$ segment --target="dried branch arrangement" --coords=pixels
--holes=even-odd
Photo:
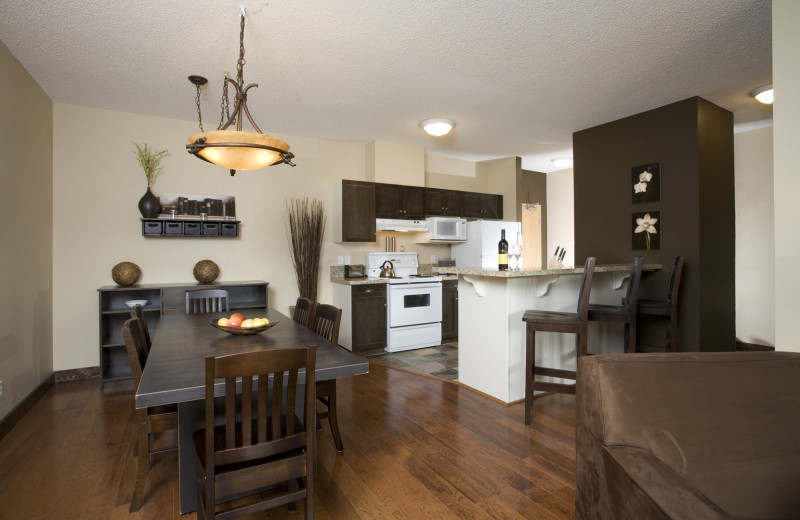
[[[319,265],[324,229],[326,222],[322,202],[315,199],[310,201],[307,197],[302,199],[296,198],[289,198],[286,204],[289,245],[297,280],[300,297],[308,298],[313,302],[317,301]]]

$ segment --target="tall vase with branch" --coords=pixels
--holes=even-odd
[[[316,199],[310,201],[307,197],[302,199],[296,198],[288,199],[286,205],[287,229],[291,255],[296,275],[300,297],[307,298],[313,302],[317,302],[319,266],[324,229],[326,221],[322,202]]]
[[[144,172],[147,180],[147,190],[143,197],[139,200],[139,209],[143,217],[148,218],[154,218],[158,216],[161,208],[159,199],[151,192],[151,186],[159,171],[159,164],[161,159],[167,152],[167,150],[152,150],[146,142],[142,147],[137,142],[133,142],[136,148],[133,152],[136,156],[138,161]]]

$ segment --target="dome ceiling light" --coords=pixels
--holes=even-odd
[[[215,131],[204,131],[202,121],[200,102],[200,87],[208,82],[203,76],[189,76],[190,82],[194,84],[197,90],[196,101],[200,132],[189,136],[188,152],[203,160],[229,169],[232,177],[239,170],[253,170],[283,163],[293,166],[294,153],[289,152],[289,145],[282,140],[263,134],[252,118],[246,104],[248,90],[259,84],[244,85],[243,79],[245,10],[242,6],[241,11],[239,58],[237,62],[237,81],[232,80],[226,73],[224,79],[220,125]],[[232,85],[235,91],[235,104],[233,113],[229,114],[228,84]],[[242,120],[245,115],[256,132],[242,132]],[[236,130],[227,130],[236,121]],[[223,125],[226,116],[228,121]]]
[[[420,126],[429,134],[437,137],[445,135],[450,132],[455,125],[454,120],[439,118],[437,119],[429,119],[421,122]]]
[[[756,98],[755,99],[764,104],[773,104],[773,84],[769,84],[758,88],[754,90],[749,95]]]

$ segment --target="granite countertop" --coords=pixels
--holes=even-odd
[[[518,278],[575,274],[582,274],[584,270],[583,266],[574,268],[546,269],[530,269],[519,271],[500,271],[497,269],[486,269],[455,267],[438,267],[438,274],[452,274],[474,276],[480,276],[500,278]],[[611,272],[628,271],[632,268],[630,263],[623,264],[601,264],[595,265],[594,272],[596,273]],[[645,264],[642,271],[656,271],[662,268],[661,264]]]
[[[344,278],[344,266],[330,266],[330,282],[345,285],[387,284],[389,280],[378,278]],[[444,269],[436,267],[432,264],[419,264],[418,273],[422,275],[434,275],[439,274],[445,279],[452,278],[454,280],[458,273],[448,273],[436,272],[437,269]]]

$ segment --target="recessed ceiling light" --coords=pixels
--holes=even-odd
[[[750,93],[750,96],[754,97],[760,102],[766,104],[773,104],[773,84],[769,84],[758,88],[754,90]]]
[[[440,119],[429,119],[420,123],[420,126],[429,134],[433,136],[442,136],[447,134],[455,125],[454,120],[438,118]]]
[[[550,160],[555,166],[563,168],[573,167],[573,159],[568,157],[559,157]]]

